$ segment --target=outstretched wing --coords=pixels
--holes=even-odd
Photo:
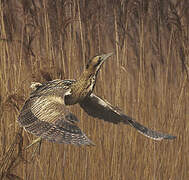
[[[93,144],[87,137],[80,129],[80,128],[75,125],[78,120],[75,115],[68,111],[64,104],[64,100],[63,95],[64,97],[65,90],[58,88],[58,86],[52,91],[48,91],[48,88],[40,86],[36,89],[36,93],[34,90],[30,97],[25,103],[20,113],[18,120],[19,124],[25,128],[25,130],[36,135],[48,140],[60,143],[64,143],[82,145],[91,145]]]
[[[102,119],[105,121],[111,122],[116,124],[121,122],[127,124],[128,124],[133,127],[138,131],[144,135],[155,140],[169,139],[173,139],[177,137],[171,135],[158,132],[151,130],[132,119],[131,117],[127,116],[121,112],[122,111],[115,107],[114,107],[109,103],[107,101],[103,100],[97,96],[93,94],[89,95],[91,96],[85,98],[85,100],[80,103],[80,106],[91,116]]]

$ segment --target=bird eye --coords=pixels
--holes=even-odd
[[[100,56],[96,64],[94,65],[97,66],[101,63],[102,59]]]

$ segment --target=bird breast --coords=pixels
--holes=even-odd
[[[79,82],[75,85],[72,86],[69,91],[66,92],[64,98],[66,106],[67,105],[72,105],[82,101],[86,98],[85,97],[89,96],[92,92],[95,84],[95,76],[94,78],[90,78],[88,81],[84,81],[79,83]]]

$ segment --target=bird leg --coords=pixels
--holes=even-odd
[[[33,141],[32,143],[25,148],[23,149],[25,150],[29,148],[33,145],[37,143],[41,143],[38,145],[41,145],[42,138],[40,137],[34,140]]]
[[[38,148],[39,152],[40,155],[40,151],[42,140],[42,138],[40,137],[38,138],[34,140],[33,141],[32,143],[25,148],[23,149],[25,150],[29,149],[31,146],[37,143],[39,143],[38,146],[37,146],[32,154],[32,160]]]

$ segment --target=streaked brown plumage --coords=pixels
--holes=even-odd
[[[113,53],[103,54],[105,55],[96,56],[89,61],[84,71],[80,77],[76,80],[57,80],[49,81],[43,84],[37,83],[31,85],[33,90],[30,95],[29,99],[27,99],[20,113],[18,120],[19,124],[24,127],[25,130],[43,139],[55,142],[82,145],[92,145],[93,143],[88,138],[80,129],[76,124],[79,121],[76,116],[69,111],[69,105],[73,105],[79,103],[82,108],[91,116],[110,122],[117,124],[121,122],[125,124],[128,124],[137,129],[141,133],[148,137],[156,140],[167,139],[172,139],[176,137],[174,136],[153,131],[145,127],[124,114],[117,108],[114,107],[106,101],[92,93],[95,85],[97,75],[100,68],[103,63]]]

